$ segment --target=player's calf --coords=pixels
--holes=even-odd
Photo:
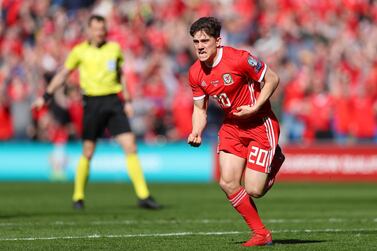
[[[270,190],[273,185],[274,185],[276,176],[279,171],[285,160],[285,156],[282,152],[280,147],[278,145],[275,151],[275,154],[271,164],[271,171],[268,176],[268,178],[266,184],[264,193],[265,193]]]

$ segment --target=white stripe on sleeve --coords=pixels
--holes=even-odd
[[[258,81],[259,82],[261,82],[262,81],[264,77],[268,66],[267,65],[266,63],[265,66],[261,75]]]
[[[197,101],[195,100],[200,100],[206,97],[206,95],[201,95],[203,96],[193,97],[193,101],[194,100]]]

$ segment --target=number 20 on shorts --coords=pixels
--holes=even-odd
[[[258,165],[263,166],[265,166],[268,154],[268,151],[252,145],[248,160],[248,162]]]

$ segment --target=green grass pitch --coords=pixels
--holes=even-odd
[[[159,211],[149,211],[138,209],[132,187],[128,184],[89,183],[87,188],[86,209],[82,212],[74,211],[71,207],[72,184],[66,183],[0,183],[0,250],[207,250],[247,250],[239,245],[249,238],[249,231],[216,184],[154,184],[150,186],[156,199],[165,205],[164,209]],[[255,200],[266,226],[273,232],[274,245],[269,247],[257,247],[248,249],[264,250],[377,250],[377,184],[357,184],[337,183],[333,184],[279,183],[263,198]]]

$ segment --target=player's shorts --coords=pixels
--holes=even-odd
[[[279,124],[275,116],[272,114],[270,116],[258,119],[254,119],[252,125],[245,126],[241,126],[235,123],[225,121],[219,131],[218,151],[224,151],[246,159],[247,163],[246,167],[260,172],[269,173],[271,168],[270,166],[277,146],[280,132]]]
[[[131,132],[129,121],[123,109],[123,104],[117,94],[110,94],[112,95],[98,96],[84,96],[83,99],[84,110],[83,123],[83,134],[82,138],[85,140],[90,140],[94,141],[98,138],[102,136],[106,128],[107,128],[112,136],[115,136],[124,133]]]

